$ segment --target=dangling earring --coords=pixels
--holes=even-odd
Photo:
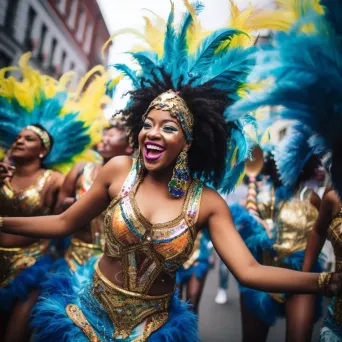
[[[177,159],[175,167],[173,170],[173,174],[171,179],[168,185],[168,190],[171,196],[178,198],[184,195],[187,188],[187,184],[190,176],[188,165],[188,160],[187,149],[185,147],[179,155]]]
[[[43,159],[42,158],[45,156],[43,154],[39,154],[39,158]]]

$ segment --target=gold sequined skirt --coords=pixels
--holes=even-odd
[[[102,273],[98,266],[98,261],[95,266],[95,270],[93,278],[93,282],[89,295],[93,297],[105,310],[113,325],[114,329],[113,340],[130,338],[132,334],[137,327],[142,323],[143,327],[141,334],[132,341],[135,342],[141,342],[146,341],[149,336],[163,325],[169,319],[169,309],[174,292],[168,294],[157,296],[152,296],[128,291],[121,288],[109,281]],[[95,331],[80,308],[74,304],[69,304],[66,309],[66,313],[91,341],[95,342],[100,340],[97,336]],[[96,306],[91,311],[97,311]]]
[[[0,288],[6,287],[10,282],[18,276],[18,274],[27,268],[33,266],[39,258],[43,256],[46,252],[49,246],[49,240],[44,240],[32,244],[26,247],[18,248],[10,248],[0,247]]]
[[[78,239],[73,238],[69,247],[65,255],[65,259],[71,271],[75,272],[77,268],[86,264],[92,257],[101,255],[104,252],[101,246],[84,242]]]

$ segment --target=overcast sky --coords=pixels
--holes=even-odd
[[[167,19],[170,9],[170,0],[98,0],[98,2],[104,17],[110,33],[111,34],[118,30],[125,28],[134,28],[139,30],[143,30],[144,24],[143,15],[146,15],[146,8]],[[227,23],[229,16],[229,0],[202,0],[205,6],[205,8],[200,15],[201,22],[204,27],[211,30],[222,27]],[[109,59],[109,64],[128,62],[128,56],[122,53],[131,48],[138,39],[131,35],[127,35],[116,38],[110,50]],[[235,0],[235,3],[242,9],[247,7],[251,2],[254,6],[261,7],[270,6],[274,0]],[[125,101],[121,99],[121,94],[129,89],[129,83],[124,82],[118,90],[118,94],[115,98],[114,108],[109,109],[112,111],[120,108],[124,105]],[[175,13],[176,21],[180,20],[181,16],[185,9],[184,5],[182,0],[174,0],[175,6]]]

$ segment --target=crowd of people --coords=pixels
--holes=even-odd
[[[262,342],[267,340],[269,328],[281,317],[286,317],[286,341],[311,342],[313,325],[323,314],[322,296],[332,297],[321,333],[321,342],[342,342],[342,298],[341,193],[339,144],[342,114],[342,4],[339,0],[280,1],[275,11],[250,9],[241,12],[231,1],[231,19],[227,26],[211,32],[203,28],[198,16],[204,8],[201,3],[184,1],[187,8],[180,23],[175,23],[173,2],[167,21],[147,22],[145,48],[133,47],[129,52],[139,68],[120,63],[114,66],[121,75],[111,80],[106,66],[96,66],[86,74],[75,92],[70,87],[70,73],[57,80],[30,67],[30,53],[23,54],[17,65],[0,70],[0,145],[2,157],[0,164],[0,340],[5,342],[48,341],[199,342],[198,327],[199,305],[207,274],[215,265],[215,250],[218,255],[220,280],[215,300],[219,305],[227,302],[228,269],[239,283],[243,342]],[[105,119],[104,110],[123,77],[130,79],[132,87],[128,94],[127,105],[109,119]],[[269,126],[279,119],[291,119],[291,127],[280,143],[273,146],[266,133]],[[331,241],[336,259],[336,270],[328,270],[322,250],[327,238]],[[258,44],[252,32],[264,28],[272,29],[275,37],[266,44]],[[257,112],[264,106],[271,109],[266,118]],[[157,32],[163,37],[163,41],[148,39]]]

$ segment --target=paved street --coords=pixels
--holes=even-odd
[[[241,328],[238,291],[236,283],[232,276],[230,277],[228,297],[228,302],[224,305],[219,305],[214,302],[217,288],[218,274],[217,268],[209,273],[203,295],[200,310],[200,337],[203,342],[241,342]],[[282,319],[277,323],[275,327],[271,328],[267,342],[283,342],[285,335],[285,321]],[[319,341],[319,330],[321,325],[321,321],[316,324],[312,341]]]

